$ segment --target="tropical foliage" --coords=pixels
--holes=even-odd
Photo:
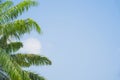
[[[23,46],[22,42],[20,42],[20,38],[26,33],[30,33],[33,29],[37,31],[36,32],[40,33],[41,31],[41,30],[38,24],[33,20],[29,18],[28,19],[20,20],[15,20],[19,17],[18,16],[22,15],[23,12],[28,10],[30,7],[38,5],[38,3],[34,0],[24,0],[18,4],[14,6],[12,1],[8,0],[9,1],[1,1],[0,4],[0,80],[46,80],[43,77],[35,73],[23,70],[22,67],[30,67],[32,65],[51,65],[51,61],[47,58],[46,57],[34,54],[25,54],[21,53],[13,54],[17,51]],[[15,42],[12,41],[12,37],[18,40]]]

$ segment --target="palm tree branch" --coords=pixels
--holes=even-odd
[[[21,35],[25,34],[26,33],[30,33],[30,30],[31,32],[34,28],[39,34],[41,31],[41,30],[38,24],[33,20],[29,18],[28,19],[22,20],[17,20],[13,22],[6,24],[4,24],[0,25],[0,34],[4,34],[6,36],[10,36],[15,37],[19,39]]]
[[[15,62],[16,60],[16,64],[17,62],[20,66],[24,67],[28,67],[32,65],[51,65],[52,64],[50,60],[46,57],[40,56],[41,55],[31,54],[22,54],[18,53],[20,54],[12,54],[11,57],[12,57]]]
[[[11,1],[7,1],[0,4],[0,15],[7,10],[13,5],[13,2]]]
[[[38,4],[35,0],[23,0],[25,1],[21,2],[17,5],[11,8],[5,12],[0,16],[0,24],[2,24],[10,21],[16,19],[20,14],[21,16],[23,12],[28,10],[30,8],[28,7],[35,6]]]
[[[25,70],[23,71],[28,73],[30,78],[32,79],[30,80],[45,80],[45,78],[33,72],[25,71]]]
[[[9,74],[9,75],[11,79],[12,80],[21,80],[26,79],[24,80],[29,80],[29,78],[27,74],[25,72],[24,75],[27,77],[25,77],[21,76],[23,75],[22,71],[21,73],[21,68],[14,62],[13,64],[13,62],[10,57],[10,56],[5,53],[2,53],[1,51],[0,60],[0,64],[3,70],[8,74]]]
[[[6,48],[6,52],[9,52],[7,53],[18,51],[22,46],[23,48],[23,44],[20,42],[12,42],[8,44]]]

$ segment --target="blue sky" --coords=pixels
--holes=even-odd
[[[21,18],[25,18],[30,17],[37,21],[41,27],[43,34],[39,35],[33,31],[31,35],[27,35],[22,39],[33,38],[38,39],[41,44],[42,48],[42,52],[41,54],[46,56],[50,58],[53,62],[52,66],[44,67],[46,66],[40,67],[32,67],[31,69],[44,76],[49,80],[102,80],[119,80],[120,78],[120,1],[118,0],[58,0],[41,0],[39,1],[40,5],[39,6],[32,8],[27,12],[20,17]]]

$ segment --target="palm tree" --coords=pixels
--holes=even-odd
[[[18,16],[22,15],[23,12],[28,10],[31,6],[36,6],[38,3],[36,1],[32,0],[25,0],[14,6],[12,1],[5,1],[0,3],[0,80],[46,80],[41,76],[32,72],[26,71],[21,68],[24,67],[30,67],[32,65],[51,65],[51,61],[46,57],[34,54],[20,54],[22,53],[14,54],[14,53],[19,50],[23,45],[21,41],[20,43],[20,37],[24,35],[26,33],[30,33],[33,29],[37,31],[39,34],[41,31],[41,30],[38,24],[33,20],[29,18],[22,20],[16,20]],[[18,40],[19,41],[13,42],[11,40],[11,38],[14,38]]]

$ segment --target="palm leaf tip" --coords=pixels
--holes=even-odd
[[[29,71],[29,76],[31,79],[32,80],[45,80],[45,78],[41,76],[40,76],[37,74],[30,72]]]
[[[34,29],[39,33],[41,33],[41,29],[39,25],[38,26],[37,21],[36,23],[33,19],[29,18],[27,19],[28,23],[33,23],[29,25],[33,26]]]

